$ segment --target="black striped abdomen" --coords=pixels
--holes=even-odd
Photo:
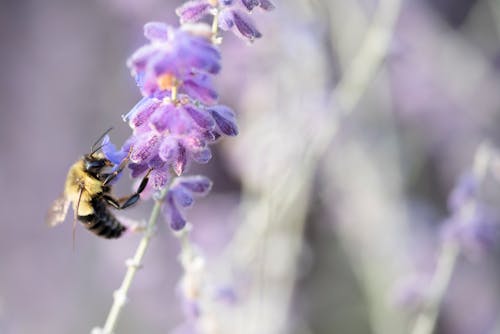
[[[105,201],[101,198],[94,198],[91,203],[94,210],[93,214],[86,216],[78,216],[78,218],[85,226],[88,229],[95,234],[101,237],[110,239],[113,238],[119,238],[123,233],[126,229],[126,227],[120,223],[108,209]]]

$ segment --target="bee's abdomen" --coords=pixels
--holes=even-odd
[[[114,216],[107,208],[106,203],[101,199],[95,199],[91,202],[95,213],[87,216],[78,216],[79,220],[85,225],[85,227],[95,234],[101,237],[110,239],[120,237],[127,228],[119,222]]]

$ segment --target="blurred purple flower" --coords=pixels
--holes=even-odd
[[[456,185],[451,192],[448,199],[448,206],[451,213],[449,217],[444,221],[442,235],[445,240],[451,240],[457,243],[465,254],[473,258],[480,256],[486,251],[492,247],[499,237],[499,231],[500,223],[498,220],[498,214],[494,212],[483,204],[478,197],[479,191],[480,181],[474,173],[470,171],[461,176]]]
[[[468,202],[476,197],[478,189],[479,183],[477,179],[472,172],[463,174],[452,191],[448,199],[448,206],[449,210],[453,212],[458,210],[462,207]]]
[[[431,274],[415,274],[413,275],[409,275],[399,280],[393,289],[392,293],[393,301],[396,306],[401,307],[409,311],[415,311],[419,309],[427,298],[427,294],[429,287],[431,278]]]
[[[176,9],[176,13],[180,18],[181,24],[189,22],[196,22],[203,18],[205,15],[209,14],[212,7],[212,1],[206,0],[193,0],[186,2]]]
[[[190,319],[196,318],[200,317],[201,313],[200,306],[198,302],[194,300],[190,300],[186,298],[183,298],[183,302],[182,304],[184,312],[187,318]]]
[[[241,11],[234,9],[230,9],[228,14],[225,14],[225,22],[232,21],[233,24],[231,24],[232,30],[238,37],[245,38],[249,41],[252,42],[254,39],[262,37],[262,34],[258,31],[250,17]]]
[[[238,296],[234,288],[231,286],[225,285],[227,286],[222,286],[216,289],[214,299],[217,301],[222,302],[225,304],[230,306],[236,304],[238,301]]]
[[[275,8],[271,2],[267,0],[241,0],[239,1],[226,1],[222,6],[219,16],[219,28],[225,31],[231,30],[239,37],[247,40],[251,42],[256,38],[260,38],[263,36],[256,27],[254,23],[249,16],[244,11],[251,12],[255,7],[259,7],[264,10],[269,11]]]
[[[465,254],[472,258],[477,258],[493,247],[498,240],[500,235],[500,225],[496,214],[478,203],[477,202],[471,213],[466,215],[459,212],[455,213],[445,221],[443,231],[443,238],[457,242]]]

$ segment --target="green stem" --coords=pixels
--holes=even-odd
[[[218,29],[218,10],[214,13],[213,18],[212,25],[211,29],[213,38],[215,39],[217,37]]]
[[[458,245],[455,243],[450,241],[443,244],[439,257],[435,273],[430,284],[430,286],[426,302],[423,306],[423,310],[418,316],[413,327],[412,334],[429,334],[433,333],[439,312],[440,305],[451,279],[455,264],[460,251]]]
[[[438,260],[436,270],[432,279],[426,301],[417,317],[411,332],[413,334],[429,334],[433,333],[439,313],[440,305],[448,287],[450,282],[457,259],[460,253],[460,249],[459,245],[452,241],[444,241]],[[473,172],[479,183],[482,182],[491,163],[494,153],[488,142],[482,142],[476,151],[474,159]],[[460,210],[460,215],[469,215],[476,210],[476,200],[474,199]]]
[[[140,242],[133,258],[127,261],[127,266],[128,268],[122,283],[119,289],[115,291],[113,304],[106,320],[103,330],[103,334],[109,334],[113,333],[121,311],[126,302],[127,294],[136,273],[141,266],[141,262],[148,247],[151,238],[154,232],[154,228],[157,222],[161,207],[162,200],[166,192],[165,189],[156,201],[152,211],[148,222],[146,231]]]

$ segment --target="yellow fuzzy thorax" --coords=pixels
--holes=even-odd
[[[83,160],[79,160],[71,167],[68,173],[65,185],[65,194],[69,200],[71,200],[73,204],[73,210],[76,212],[77,207],[81,190],[83,190],[80,200],[78,211],[78,216],[86,216],[94,213],[91,203],[92,197],[102,192],[102,182],[89,175],[85,170],[85,165]]]

